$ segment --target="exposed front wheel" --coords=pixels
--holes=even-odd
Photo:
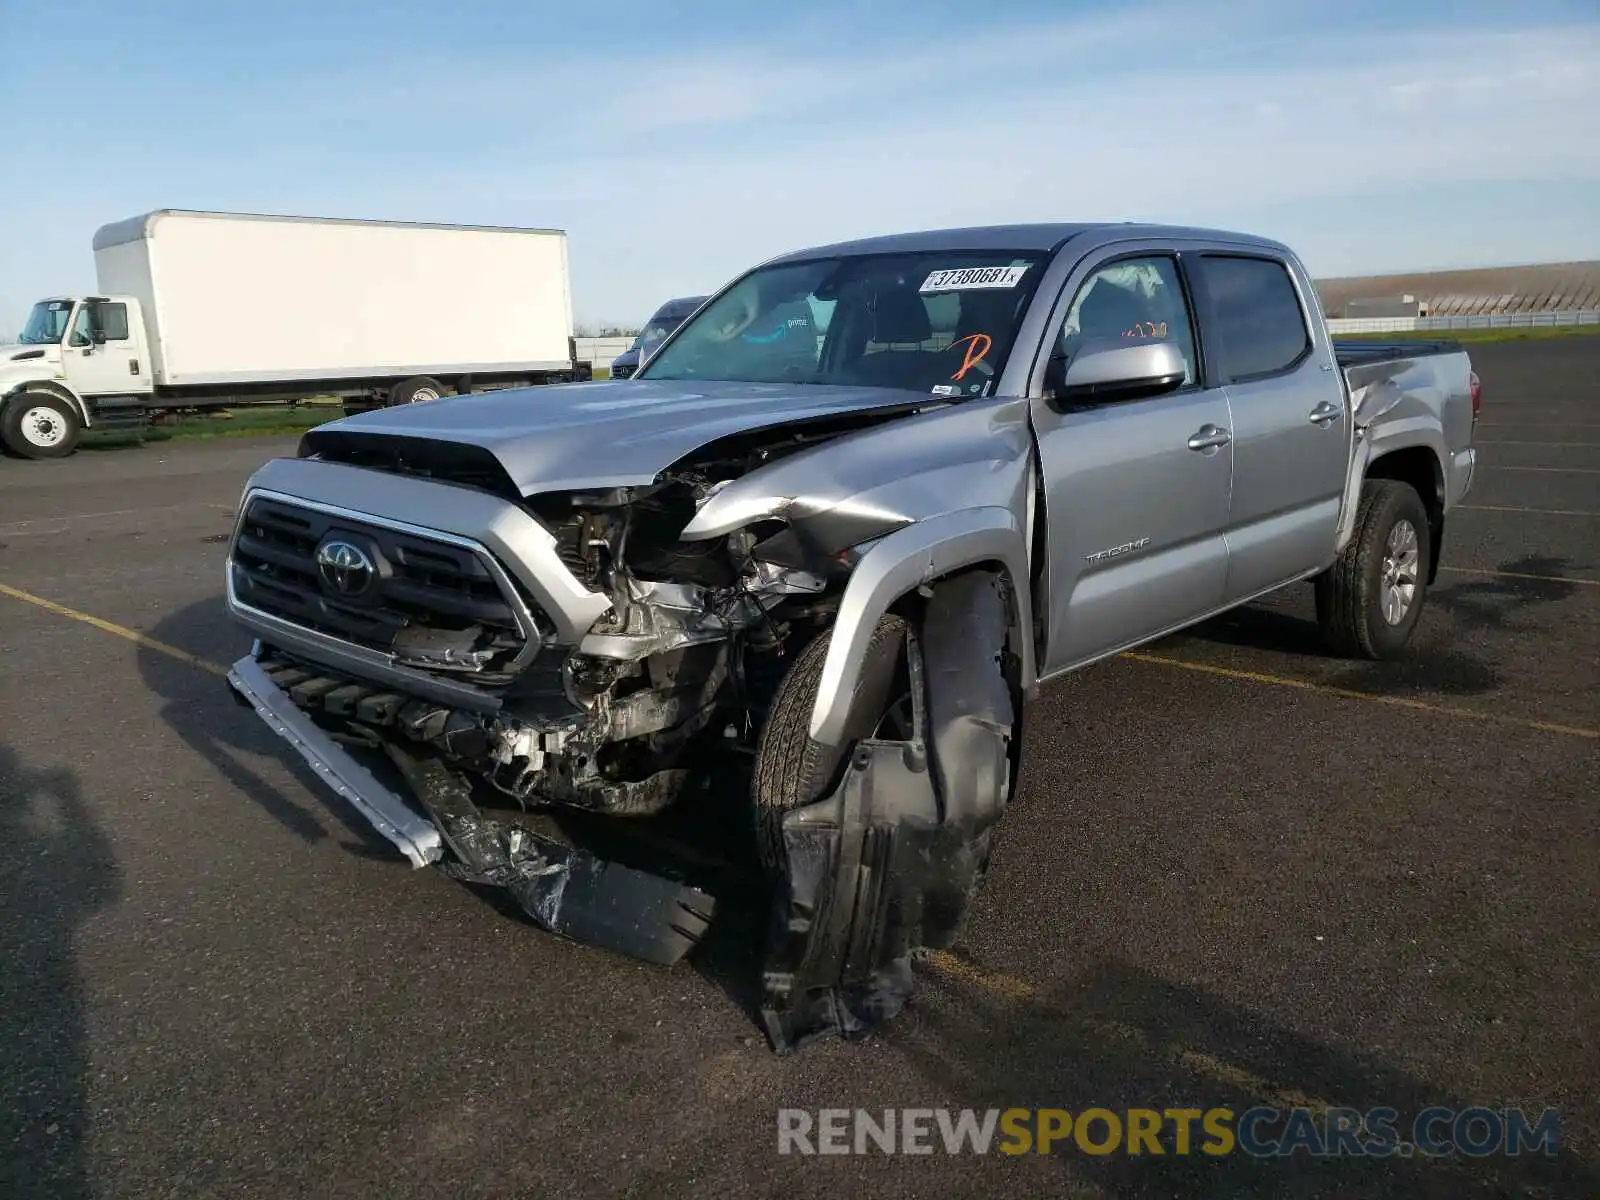
[[[774,877],[782,874],[785,861],[782,824],[785,813],[822,797],[834,782],[842,760],[856,740],[871,736],[908,737],[911,733],[909,723],[909,687],[906,671],[906,621],[895,615],[881,617],[865,651],[842,746],[829,750],[810,740],[810,721],[832,632],[819,635],[796,658],[773,698],[759,741],[752,781],[756,840],[763,867]]]
[[[1325,637],[1336,651],[1351,658],[1392,659],[1403,654],[1422,611],[1431,564],[1428,515],[1421,499],[1412,487],[1396,480],[1376,479],[1364,483],[1354,534],[1338,560],[1314,582],[1318,620]]]
[[[0,438],[8,451],[25,458],[36,459],[65,457],[73,453],[78,443],[82,429],[81,421],[70,403],[52,394],[41,392],[25,392],[12,398],[6,406],[0,425]]]

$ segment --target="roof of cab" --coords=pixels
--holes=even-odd
[[[652,316],[652,320],[659,319],[667,319],[680,316],[686,316],[696,310],[709,297],[704,295],[697,296],[681,297],[671,299],[661,304]]]
[[[1129,222],[1055,222],[950,228],[877,236],[793,251],[768,260],[768,265],[826,257],[849,257],[893,253],[912,253],[963,250],[1053,253],[1068,242],[1089,234],[1107,234],[1115,230],[1118,239],[1167,237],[1227,242],[1286,252],[1288,248],[1263,237],[1231,231]]]

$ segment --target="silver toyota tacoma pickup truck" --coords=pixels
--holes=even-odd
[[[246,483],[225,569],[228,610],[256,639],[229,676],[234,692],[411,861],[506,891],[544,929],[665,964],[691,951],[714,921],[755,913],[765,925],[760,1018],[779,1052],[827,1032],[859,1036],[897,1012],[911,992],[914,953],[951,944],[963,926],[1019,775],[1023,707],[1046,681],[1292,584],[1310,581],[1326,640],[1351,657],[1404,654],[1438,567],[1446,521],[1472,482],[1479,384],[1465,353],[1451,344],[1333,344],[1304,266],[1285,245],[1233,233],[1127,224],[1045,224],[922,232],[804,250],[763,263],[708,298],[629,380],[446,398],[342,419],[308,432],[296,457],[271,460]]]

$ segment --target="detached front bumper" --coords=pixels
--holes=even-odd
[[[349,803],[418,868],[439,861],[446,850],[439,830],[424,816],[391,791],[297,707],[289,697],[272,682],[253,655],[239,659],[228,672],[228,683],[248,702],[262,720],[301,755],[323,781]]]
[[[711,895],[679,881],[611,862],[518,825],[504,825],[476,807],[469,782],[438,759],[418,756],[393,743],[383,746],[410,789],[415,805],[386,786],[293,702],[252,653],[233,664],[227,681],[270,728],[292,746],[321,778],[417,867],[432,864],[456,880],[506,889],[535,923],[553,933],[664,966],[678,961],[700,941],[710,924],[716,903]]]

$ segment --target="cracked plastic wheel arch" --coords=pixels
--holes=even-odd
[[[783,1054],[830,1032],[855,1039],[891,1020],[913,993],[911,955],[918,950],[949,947],[959,935],[979,887],[1015,775],[1019,702],[1007,647],[1009,603],[1001,576],[976,570],[941,582],[916,620],[886,616],[875,629],[861,663],[845,736],[837,750],[818,747],[806,736],[827,639],[804,650],[780,688],[762,735],[754,792],[756,819],[774,894],[763,980],[762,1019],[774,1048]],[[902,691],[910,701],[910,724],[894,719]]]

